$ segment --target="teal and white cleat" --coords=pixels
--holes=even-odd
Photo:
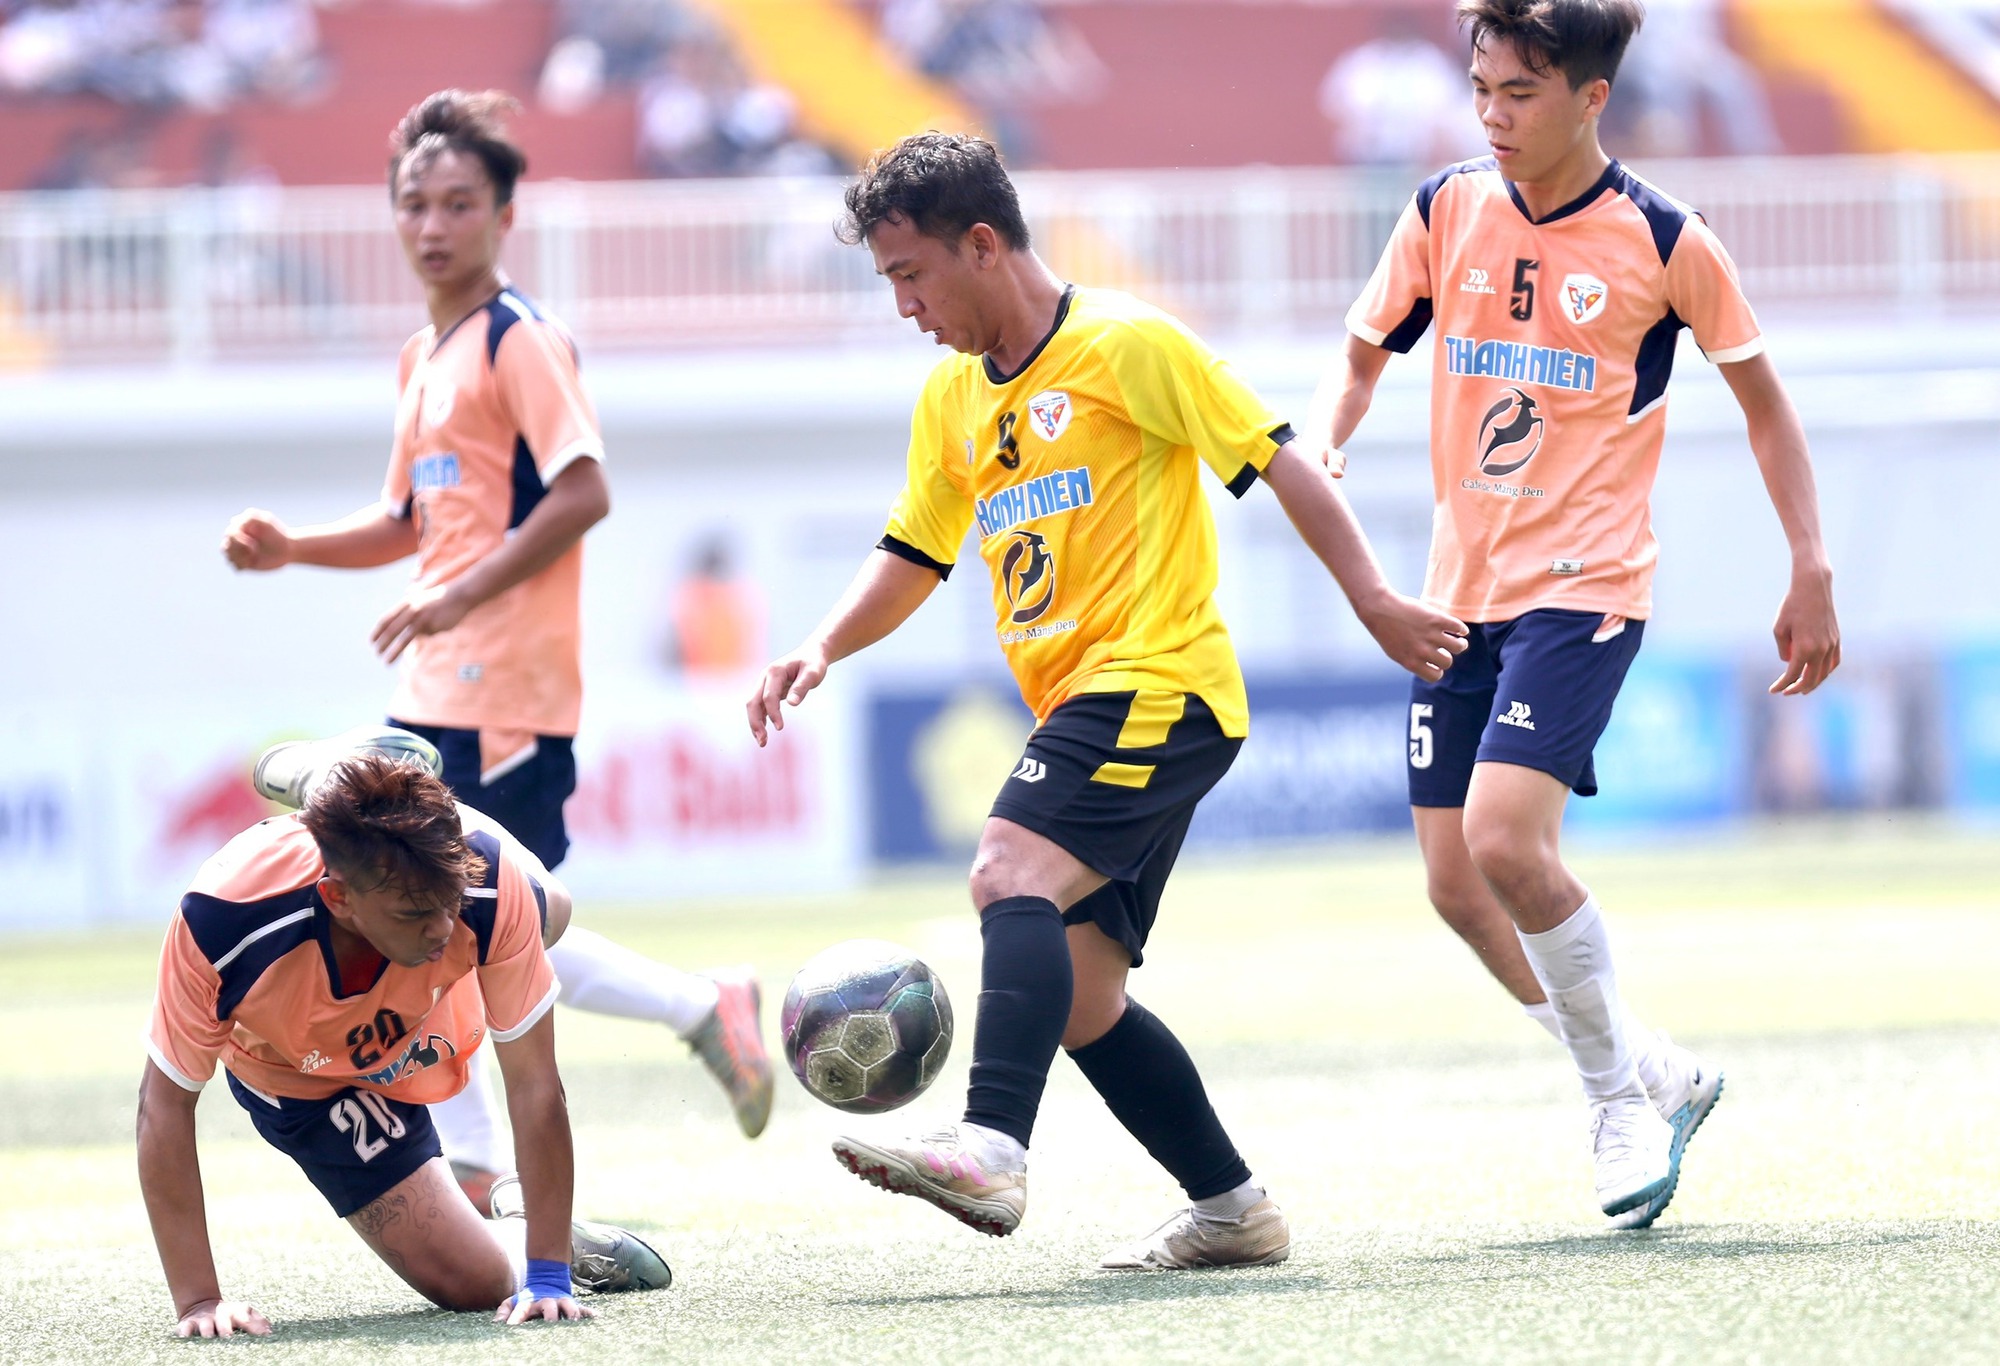
[[[1601,1210],[1613,1217],[1643,1208],[1671,1187],[1674,1170],[1672,1127],[1660,1117],[1648,1100],[1636,1097],[1596,1103],[1591,1126],[1595,1165],[1596,1188]]]
[[[396,726],[362,726],[322,740],[284,742],[270,747],[259,757],[253,770],[252,785],[261,797],[296,810],[337,761],[357,754],[372,753],[422,765],[435,775],[442,775],[443,761],[438,751],[428,740]]]
[[[1659,1091],[1650,1096],[1658,1113],[1671,1127],[1673,1136],[1670,1150],[1671,1172],[1667,1186],[1644,1205],[1611,1218],[1614,1229],[1635,1230],[1651,1227],[1676,1194],[1684,1150],[1717,1102],[1724,1088],[1724,1074],[1707,1064],[1691,1050],[1674,1044],[1663,1030],[1659,1035],[1669,1064],[1669,1076]]]

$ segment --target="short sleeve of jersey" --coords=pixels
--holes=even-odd
[[[1115,344],[1110,355],[1126,407],[1134,425],[1174,445],[1192,447],[1238,498],[1248,490],[1282,444],[1293,436],[1290,429],[1228,364],[1187,328],[1169,317],[1139,319]]]
[[[1365,289],[1347,313],[1347,330],[1364,341],[1400,353],[1408,353],[1432,322],[1434,294],[1430,268],[1430,230],[1414,197],[1404,210]]]
[[[1736,268],[1723,246],[1706,224],[1691,215],[1676,243],[1666,267],[1666,289],[1669,305],[1690,330],[1711,363],[1728,363],[1750,359],[1765,349],[1757,320],[1741,288]]]
[[[536,319],[507,329],[494,356],[494,378],[502,401],[526,443],[545,487],[573,462],[581,458],[604,459],[603,444],[595,411],[581,384],[574,353],[566,335],[554,324]]]
[[[201,951],[185,921],[177,913],[169,929],[162,950],[155,998],[146,1043],[149,1057],[173,1082],[188,1090],[197,1091],[212,1078],[217,1060],[233,1030],[231,1022],[216,1018],[221,979]]]
[[[390,462],[381,497],[382,506],[399,519],[409,517],[412,494],[410,479],[411,454],[399,437],[392,446]],[[397,392],[400,397],[407,389],[427,333],[420,333],[407,340],[400,357]]]
[[[964,455],[948,448],[945,406],[953,370],[949,362],[935,368],[914,410],[907,459],[906,482],[891,511],[884,536],[918,553],[943,572],[954,562],[973,519],[974,506],[969,492],[951,479],[947,461]]]
[[[558,982],[543,946],[540,901],[530,875],[510,857],[502,857],[498,880],[498,902],[493,931],[484,963],[477,969],[490,1032],[496,1042],[507,1043],[526,1033],[555,1003]]]

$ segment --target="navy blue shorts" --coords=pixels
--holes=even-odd
[[[1410,803],[1420,807],[1463,807],[1475,762],[1503,762],[1547,772],[1584,797],[1598,791],[1591,753],[1611,718],[1614,702],[1641,643],[1644,622],[1630,619],[1608,639],[1596,640],[1605,619],[1601,613],[1542,608],[1507,622],[1470,624],[1467,647],[1437,683],[1412,681],[1408,755]]]
[[[1163,892],[1199,800],[1226,774],[1243,740],[1226,736],[1200,696],[1148,691],[1081,695],[1061,704],[1030,736],[1024,754],[998,796],[990,812],[1044,836],[1111,881],[1066,911],[1065,924],[1091,923],[1124,946],[1137,967]]]
[[[331,1096],[313,1100],[271,1096],[252,1090],[224,1069],[229,1089],[266,1142],[293,1159],[341,1218],[348,1218],[395,1187],[443,1151],[427,1106],[400,1101],[352,1086]]]
[[[414,732],[437,746],[445,767],[441,778],[459,800],[489,816],[552,870],[563,862],[569,844],[563,814],[563,805],[576,788],[576,767],[571,736],[537,736],[533,753],[484,784],[479,730],[433,727],[390,718],[388,723]]]

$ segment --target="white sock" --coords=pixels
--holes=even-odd
[[[1647,1099],[1635,1067],[1609,949],[1608,935],[1594,898],[1588,896],[1580,908],[1557,927],[1541,933],[1518,933],[1527,958],[1543,988],[1560,1024],[1562,1037],[1582,1081],[1586,1097],[1595,1104],[1618,1099]]]
[[[711,979],[671,968],[623,947],[594,932],[573,925],[548,952],[560,983],[559,1002],[572,1008],[602,1014],[662,1022],[683,1039],[695,1031],[717,1007],[718,989]]]
[[[1523,1011],[1532,1020],[1545,1029],[1556,1042],[1562,1043],[1561,1027],[1552,1004],[1544,1001],[1539,1003],[1523,1004]]]
[[[1026,1148],[1010,1135],[993,1128],[969,1122],[961,1122],[959,1127],[975,1157],[988,1171],[1016,1173],[1025,1171]]]
[[[1241,1220],[1246,1212],[1265,1197],[1265,1191],[1250,1180],[1233,1189],[1216,1196],[1194,1201],[1192,1207],[1197,1217],[1215,1222],[1235,1222]]]
[[[468,1070],[468,1085],[457,1095],[428,1107],[447,1160],[491,1172],[507,1172],[514,1165],[506,1153],[499,1130],[487,1049],[474,1052]]]
[[[1658,1092],[1667,1082],[1665,1048],[1659,1035],[1644,1024],[1627,1005],[1624,1012],[1625,1039],[1631,1052],[1638,1077],[1649,1094]]]

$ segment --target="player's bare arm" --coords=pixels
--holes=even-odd
[[[1466,627],[1458,619],[1421,601],[1399,594],[1390,586],[1349,504],[1320,462],[1306,455],[1295,442],[1288,442],[1275,453],[1263,475],[1302,538],[1333,574],[1365,628],[1391,660],[1424,680],[1440,679],[1454,657],[1466,648]]]
[[[398,518],[377,502],[337,521],[293,529],[272,512],[253,508],[238,514],[225,530],[220,549],[230,564],[238,570],[269,571],[293,564],[362,569],[389,564],[413,554],[418,546],[418,532],[410,519]]]
[[[1791,580],[1774,624],[1774,638],[1785,670],[1769,687],[1769,693],[1790,696],[1810,694],[1840,665],[1840,640],[1832,589],[1832,571],[1822,538],[1815,481],[1803,426],[1767,352],[1748,359],[1717,366],[1745,413],[1750,443],[1791,552]]]
[[[142,1076],[137,1125],[138,1168],[142,1193],[176,1314],[179,1337],[228,1337],[239,1331],[263,1336],[272,1330],[268,1319],[247,1302],[225,1300],[220,1290],[209,1239],[196,1142],[195,1111],[198,1094],[175,1084],[149,1059]]]
[[[781,704],[796,706],[823,680],[830,665],[886,637],[906,621],[942,582],[937,572],[878,548],[865,562],[842,598],[804,643],[767,667],[747,703],[749,726],[760,747],[768,743],[768,729],[783,730]]]
[[[513,1132],[526,1216],[526,1254],[529,1259],[569,1264],[571,1257],[570,1233],[574,1179],[574,1151],[564,1092],[556,1063],[553,1014],[550,1010],[525,1033],[512,1041],[496,1044]],[[594,1311],[579,1305],[572,1296],[540,1297],[525,1289],[503,1302],[496,1311],[495,1320],[515,1325],[537,1319],[556,1321],[594,1317]]]
[[[596,459],[578,459],[561,471],[515,533],[463,573],[445,584],[413,585],[403,599],[379,618],[370,640],[384,661],[393,663],[416,638],[448,631],[458,625],[471,610],[539,573],[565,555],[586,533],[610,512],[610,492],[600,464]]]
[[[1336,479],[1345,474],[1346,458],[1343,449],[1371,405],[1375,388],[1392,352],[1349,333],[1343,352],[1316,390],[1307,413],[1305,435],[1308,455],[1318,459]]]

